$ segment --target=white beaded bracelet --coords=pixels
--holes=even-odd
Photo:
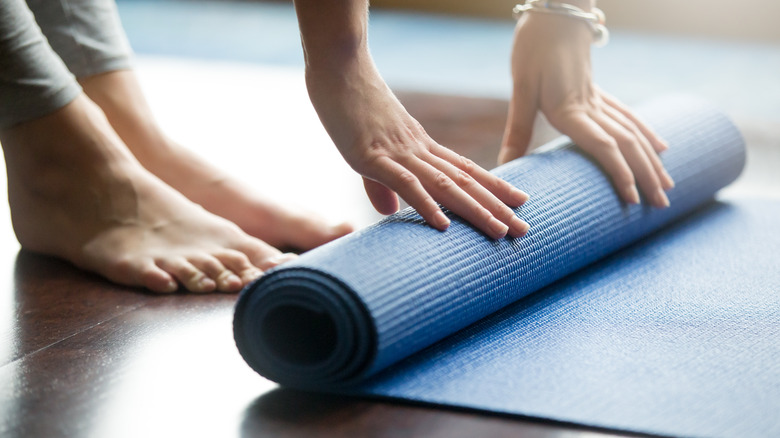
[[[525,0],[524,3],[515,5],[513,9],[513,15],[517,20],[524,12],[537,12],[560,15],[584,21],[588,24],[592,31],[594,40],[593,42],[596,47],[602,47],[607,44],[609,37],[609,33],[605,25],[605,14],[599,9],[594,7],[591,12],[587,12],[573,5],[554,1],[542,0]]]

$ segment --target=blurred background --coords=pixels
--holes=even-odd
[[[780,113],[780,2],[744,0],[737,3],[724,0],[600,0],[597,5],[605,11],[612,38],[609,46],[593,50],[594,66],[597,82],[624,100],[635,103],[661,93],[682,92],[697,94],[721,104],[737,116],[778,119]],[[371,7],[370,46],[381,72],[390,85],[397,89],[492,97],[506,99],[510,91],[508,62],[513,28],[511,13],[513,2],[504,0],[374,0]],[[302,68],[303,63],[295,17],[291,2],[159,0],[119,0],[120,12],[133,46],[139,55],[158,55],[236,61],[275,66]]]
[[[630,0],[598,0],[598,7],[609,12],[610,25],[623,29],[628,29],[689,35],[701,35],[717,37],[768,40],[780,41],[780,27],[774,21],[780,14],[780,3],[763,0],[743,0],[736,2],[725,0],[656,0],[652,1]],[[502,0],[482,0],[477,2],[462,0],[373,0],[372,6],[387,8],[399,8],[432,12],[501,19],[506,18],[508,6],[513,2]]]

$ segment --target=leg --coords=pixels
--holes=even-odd
[[[112,126],[136,157],[148,170],[195,202],[212,212],[234,222],[246,232],[275,246],[308,250],[352,231],[348,224],[325,226],[320,219],[306,212],[298,211],[270,202],[166,136],[156,122],[130,66],[130,51],[113,0],[28,0],[52,45],[78,79],[87,95],[102,108]]]
[[[9,201],[14,229],[21,244],[26,249],[63,258],[82,268],[95,272],[119,283],[165,292],[176,290],[178,281],[191,291],[236,291],[268,268],[284,260],[279,251],[241,231],[235,225],[200,208],[144,169],[122,143],[101,112],[83,93],[41,35],[32,16],[22,0],[5,0],[0,3],[0,136],[7,166]]]

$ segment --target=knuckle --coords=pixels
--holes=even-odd
[[[483,222],[487,222],[491,220],[494,216],[490,211],[483,207],[479,206],[480,207],[475,207],[476,213],[475,211],[475,216],[479,221]]]
[[[474,172],[476,167],[476,164],[471,160],[463,156],[460,156],[459,159],[460,163],[459,164],[460,169],[461,169],[465,172],[470,174]]]
[[[473,187],[475,181],[469,174],[462,170],[458,170],[455,176],[456,181],[457,185],[465,189]]]
[[[385,157],[384,150],[376,150],[369,146],[369,150],[365,151],[364,153],[360,154],[355,162],[350,164],[352,168],[360,173],[363,169],[369,169],[378,167],[381,159]]]
[[[411,123],[407,127],[407,132],[411,137],[416,138],[422,136],[424,137],[428,135],[425,129],[421,123],[414,118]]]
[[[384,153],[388,148],[388,144],[385,140],[381,139],[382,140],[378,139],[370,141],[365,149],[364,155],[380,155]]]
[[[400,183],[405,185],[409,185],[413,184],[417,182],[417,178],[411,171],[405,170],[403,171],[402,171],[397,174],[397,178]]]
[[[366,148],[366,152],[371,152],[378,153],[387,149],[387,144],[384,140],[376,139],[369,142]]]
[[[491,202],[492,207],[492,211],[496,212],[496,216],[505,219],[507,219],[514,215],[513,211],[507,207],[504,203],[497,199],[496,199]]]
[[[389,135],[389,139],[391,144],[395,145],[393,146],[399,146],[407,144],[403,136],[398,132],[394,132]]]
[[[615,140],[617,141],[618,145],[624,148],[633,149],[640,147],[640,144],[637,138],[629,133],[622,133],[615,136]]]
[[[434,176],[434,183],[437,188],[441,190],[447,190],[451,188],[454,182],[444,173],[439,171]]]
[[[614,138],[608,137],[607,138],[603,138],[599,140],[599,146],[603,149],[609,151],[615,151],[619,149],[618,143]]]

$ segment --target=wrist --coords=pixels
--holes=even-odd
[[[338,71],[363,62],[370,60],[370,56],[365,36],[361,35],[346,35],[341,37],[337,36],[332,37],[325,41],[315,41],[310,43],[304,42],[304,51],[305,65],[307,70],[313,70]]]
[[[556,23],[562,23],[561,17],[567,20],[576,20],[587,25],[592,35],[592,40],[596,47],[603,47],[609,41],[609,33],[605,25],[605,15],[601,10],[595,7],[595,0],[570,0],[558,1],[536,0],[524,0],[524,2],[516,5],[513,9],[513,14],[518,20],[517,29],[521,29],[527,24],[538,21]]]
[[[581,9],[586,12],[591,12],[595,5],[595,0],[562,0],[559,2],[572,5],[577,7]]]
[[[368,50],[361,50],[357,51],[331,52],[329,56],[313,58],[307,58],[305,69],[306,83],[310,86],[318,84],[332,86],[345,81],[355,82],[370,75],[375,69],[372,59]]]

